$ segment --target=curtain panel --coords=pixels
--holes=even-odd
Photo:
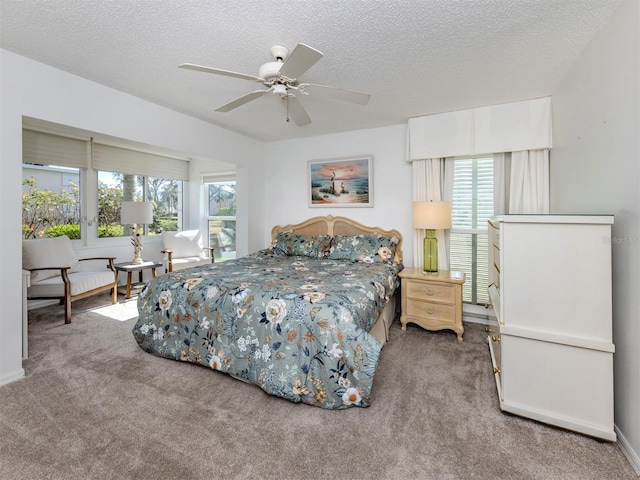
[[[452,159],[437,158],[412,161],[413,191],[413,201],[451,201],[453,196],[453,181],[454,165]],[[438,261],[440,270],[449,270],[449,230],[436,230],[436,238],[438,242]],[[424,258],[423,242],[425,235],[425,229],[414,229],[413,242],[414,266],[424,265]]]

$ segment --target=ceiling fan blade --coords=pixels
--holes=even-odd
[[[199,71],[238,78],[248,80],[260,82],[264,81],[262,78],[251,75],[229,71],[215,68],[187,63],[179,64],[179,68]]]
[[[304,44],[299,43],[293,50],[285,60],[279,71],[280,75],[289,79],[297,79],[323,57],[323,54],[317,50]]]
[[[370,98],[370,94],[348,90],[330,86],[314,84],[301,84],[297,87],[304,92],[310,91],[309,93],[313,92],[313,95],[319,94],[332,99],[346,101],[362,105],[366,105]]]
[[[294,122],[298,127],[307,125],[311,123],[310,119],[304,108],[297,98],[293,95],[289,95],[284,99],[285,103],[288,102],[288,113],[292,118]]]
[[[228,112],[247,103],[264,95],[270,91],[270,89],[266,90],[259,90],[251,92],[240,97],[230,102],[215,109],[215,111],[220,112]]]

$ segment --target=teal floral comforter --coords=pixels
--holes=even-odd
[[[396,265],[282,255],[266,249],[238,259],[164,274],[153,279],[138,296],[139,318],[133,329],[134,338],[145,351],[162,357],[191,362],[241,378],[276,396],[329,409],[340,409],[356,406],[365,407],[370,405],[372,385],[382,345],[368,332],[399,283],[397,275],[403,265]]]

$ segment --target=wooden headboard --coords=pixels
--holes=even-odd
[[[355,221],[345,217],[335,217],[331,215],[314,217],[297,224],[290,224],[282,226],[278,225],[272,228],[271,235],[273,241],[278,233],[282,231],[310,235],[319,235],[324,234],[332,236],[337,235],[378,234],[385,236],[394,236],[399,239],[394,260],[394,263],[401,263],[403,258],[402,247],[402,236],[398,230],[385,230],[378,227],[371,227],[363,225]]]

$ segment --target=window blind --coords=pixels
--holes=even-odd
[[[204,174],[202,178],[202,183],[204,184],[220,182],[232,182],[236,180],[235,172],[219,172],[221,173]]]
[[[452,207],[452,229],[450,233],[450,260],[452,269],[465,271],[468,280],[463,287],[463,298],[464,302],[483,304],[488,302],[488,250],[487,221],[493,214],[493,158],[455,159]]]
[[[69,137],[45,133],[33,130],[23,129],[22,132],[23,154],[23,163],[41,165],[51,165],[78,168],[87,168],[89,163],[89,142],[85,140],[81,140]]]
[[[122,173],[130,175],[135,175],[185,181],[189,181],[189,161],[150,153],[141,151],[93,142],[93,168],[97,170]]]

